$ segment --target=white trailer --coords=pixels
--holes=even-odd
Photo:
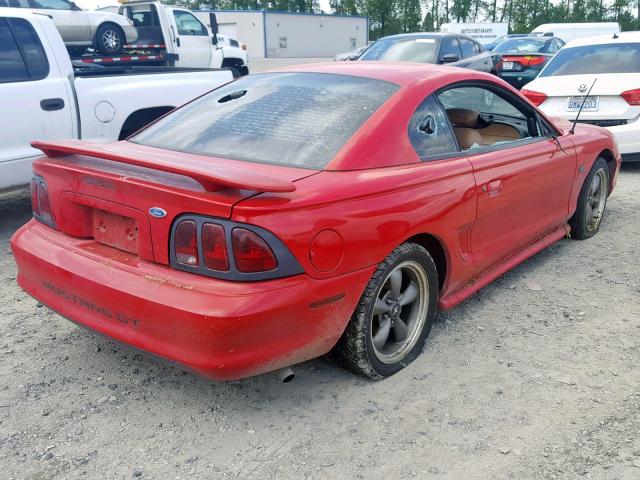
[[[614,22],[595,22],[591,23],[557,23],[543,24],[535,28],[530,34],[532,36],[553,36],[561,38],[564,42],[569,42],[576,39],[596,36],[609,34],[612,35],[620,33],[620,27],[618,23]]]
[[[483,45],[493,43],[497,38],[505,36],[508,34],[508,23],[496,23],[484,22],[482,23],[448,23],[441,25],[440,30],[441,32],[461,34],[472,38]]]

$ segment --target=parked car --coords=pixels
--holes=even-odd
[[[0,0],[0,7],[9,7],[29,9],[31,11],[48,15],[54,22],[63,40],[68,47],[82,49],[91,46],[103,54],[110,55],[121,53],[125,44],[135,42],[138,36],[132,22],[121,15],[102,11],[85,11],[69,0]]]
[[[549,115],[574,120],[587,94],[593,83],[593,88],[580,114],[579,121],[604,127],[615,135],[624,161],[640,161],[640,32],[624,32],[616,35],[608,35],[577,40],[569,43],[549,62],[536,79],[524,87],[523,94]]]
[[[195,70],[155,67],[104,68],[99,66],[73,67],[62,40],[50,18],[24,9],[0,9],[0,96],[1,100],[0,116],[0,190],[28,184],[31,177],[31,161],[39,152],[29,145],[33,139],[81,138],[97,141],[112,141],[124,138],[174,108],[220,85],[232,81],[232,72],[225,70]]]
[[[499,60],[499,56],[484,51],[482,45],[469,37],[462,35],[446,33],[412,33],[389,36],[382,38],[371,45],[358,59],[364,61],[401,61],[440,64],[448,64],[454,66],[463,67],[485,72],[497,73],[496,64]]]
[[[566,43],[560,39],[553,37],[526,37],[522,38],[514,38],[506,40],[497,45],[493,51],[502,55],[502,60],[497,64],[499,76],[513,86],[519,88],[536,78],[544,66]]]
[[[336,61],[352,61],[357,59],[370,45],[364,45],[352,51],[343,53],[337,54],[334,59]]]
[[[585,22],[581,23],[559,23],[543,24],[535,28],[530,34],[530,36],[543,36],[558,37],[567,42],[577,39],[590,37],[607,34],[612,35],[620,33],[620,25],[616,22]]]
[[[377,380],[396,373],[421,353],[437,308],[450,309],[528,257],[569,234],[576,239],[592,237],[600,227],[608,195],[615,185],[621,160],[613,136],[604,129],[580,124],[573,135],[565,122],[554,122],[496,76],[464,69],[406,63],[350,62],[305,65],[238,79],[170,113],[127,140],[104,145],[83,141],[47,141],[33,143],[47,155],[35,161],[32,188],[34,218],[13,235],[11,246],[18,268],[17,282],[30,295],[72,321],[217,380],[233,379],[275,370],[325,354],[332,349],[353,371]]]
[[[484,44],[484,49],[487,51],[493,51],[494,48],[500,43],[507,40],[507,39],[516,38],[526,37],[529,35],[527,34],[510,34],[496,38],[493,42],[486,44]]]

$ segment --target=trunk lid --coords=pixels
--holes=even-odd
[[[258,193],[267,192],[282,195],[295,190],[295,181],[317,172],[297,168],[251,163],[176,152],[124,142],[100,144],[78,141],[34,142],[33,146],[42,150],[47,156],[36,160],[33,165],[35,174],[43,178],[47,185],[56,227],[68,235],[87,239],[87,249],[106,252],[105,246],[158,263],[169,264],[169,242],[171,226],[175,218],[184,213],[196,213],[217,218],[230,218],[235,204]]]

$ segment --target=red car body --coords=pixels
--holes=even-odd
[[[615,184],[621,159],[612,137],[606,130],[584,125],[570,135],[567,125],[555,124],[557,137],[479,154],[467,152],[439,160],[421,162],[407,136],[408,119],[427,95],[455,82],[479,81],[519,94],[492,75],[453,68],[419,65],[357,62],[294,67],[288,71],[344,74],[382,80],[399,85],[397,92],[372,114],[323,169],[314,170],[246,162],[165,150],[124,141],[103,145],[76,141],[36,144],[47,155],[33,162],[34,174],[46,182],[55,228],[33,219],[12,237],[12,248],[19,271],[18,282],[25,291],[69,320],[117,340],[179,364],[215,380],[226,380],[260,374],[328,353],[341,336],[375,268],[397,245],[410,240],[425,246],[436,262],[440,284],[439,309],[451,308],[523,260],[566,235],[583,180],[598,155],[609,161],[611,190]],[[170,240],[175,219],[188,212],[259,227],[277,237],[299,264],[300,272],[280,278],[245,282],[213,278],[171,268]],[[167,212],[163,218],[154,218],[147,212],[158,206]]]

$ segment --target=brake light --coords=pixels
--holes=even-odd
[[[184,265],[193,266],[197,266],[199,263],[198,249],[197,230],[196,222],[192,220],[186,220],[179,223],[175,231],[174,243],[175,255],[177,262]]]
[[[172,226],[169,246],[171,267],[183,271],[229,281],[258,281],[279,278],[304,273],[303,269],[297,260],[279,238],[270,232],[259,226],[240,223],[224,219],[195,214],[185,214],[178,218]]]
[[[534,105],[539,106],[548,98],[546,94],[539,92],[538,92],[525,89],[521,90],[521,92],[525,97],[531,101]]]
[[[35,218],[43,223],[55,228],[55,224],[53,215],[47,186],[43,179],[34,176],[31,181],[31,193],[32,211]]]
[[[31,180],[31,195],[32,211],[34,215],[40,215],[40,211],[38,199],[38,182],[35,178]]]
[[[502,57],[502,62],[512,62],[520,64],[524,67],[535,66],[539,65],[544,64],[546,60],[545,56],[530,55],[524,56],[507,56]]]
[[[240,272],[248,273],[269,271],[275,269],[278,265],[275,255],[269,246],[262,238],[252,231],[242,228],[234,228],[232,232],[232,244],[236,266]]]
[[[202,246],[204,261],[207,268],[219,271],[229,271],[229,263],[226,244],[225,231],[223,225],[208,223],[204,223],[202,230]]]
[[[640,89],[636,89],[632,90],[629,90],[622,93],[621,94],[622,98],[630,105],[635,106],[639,106],[640,104]]]

